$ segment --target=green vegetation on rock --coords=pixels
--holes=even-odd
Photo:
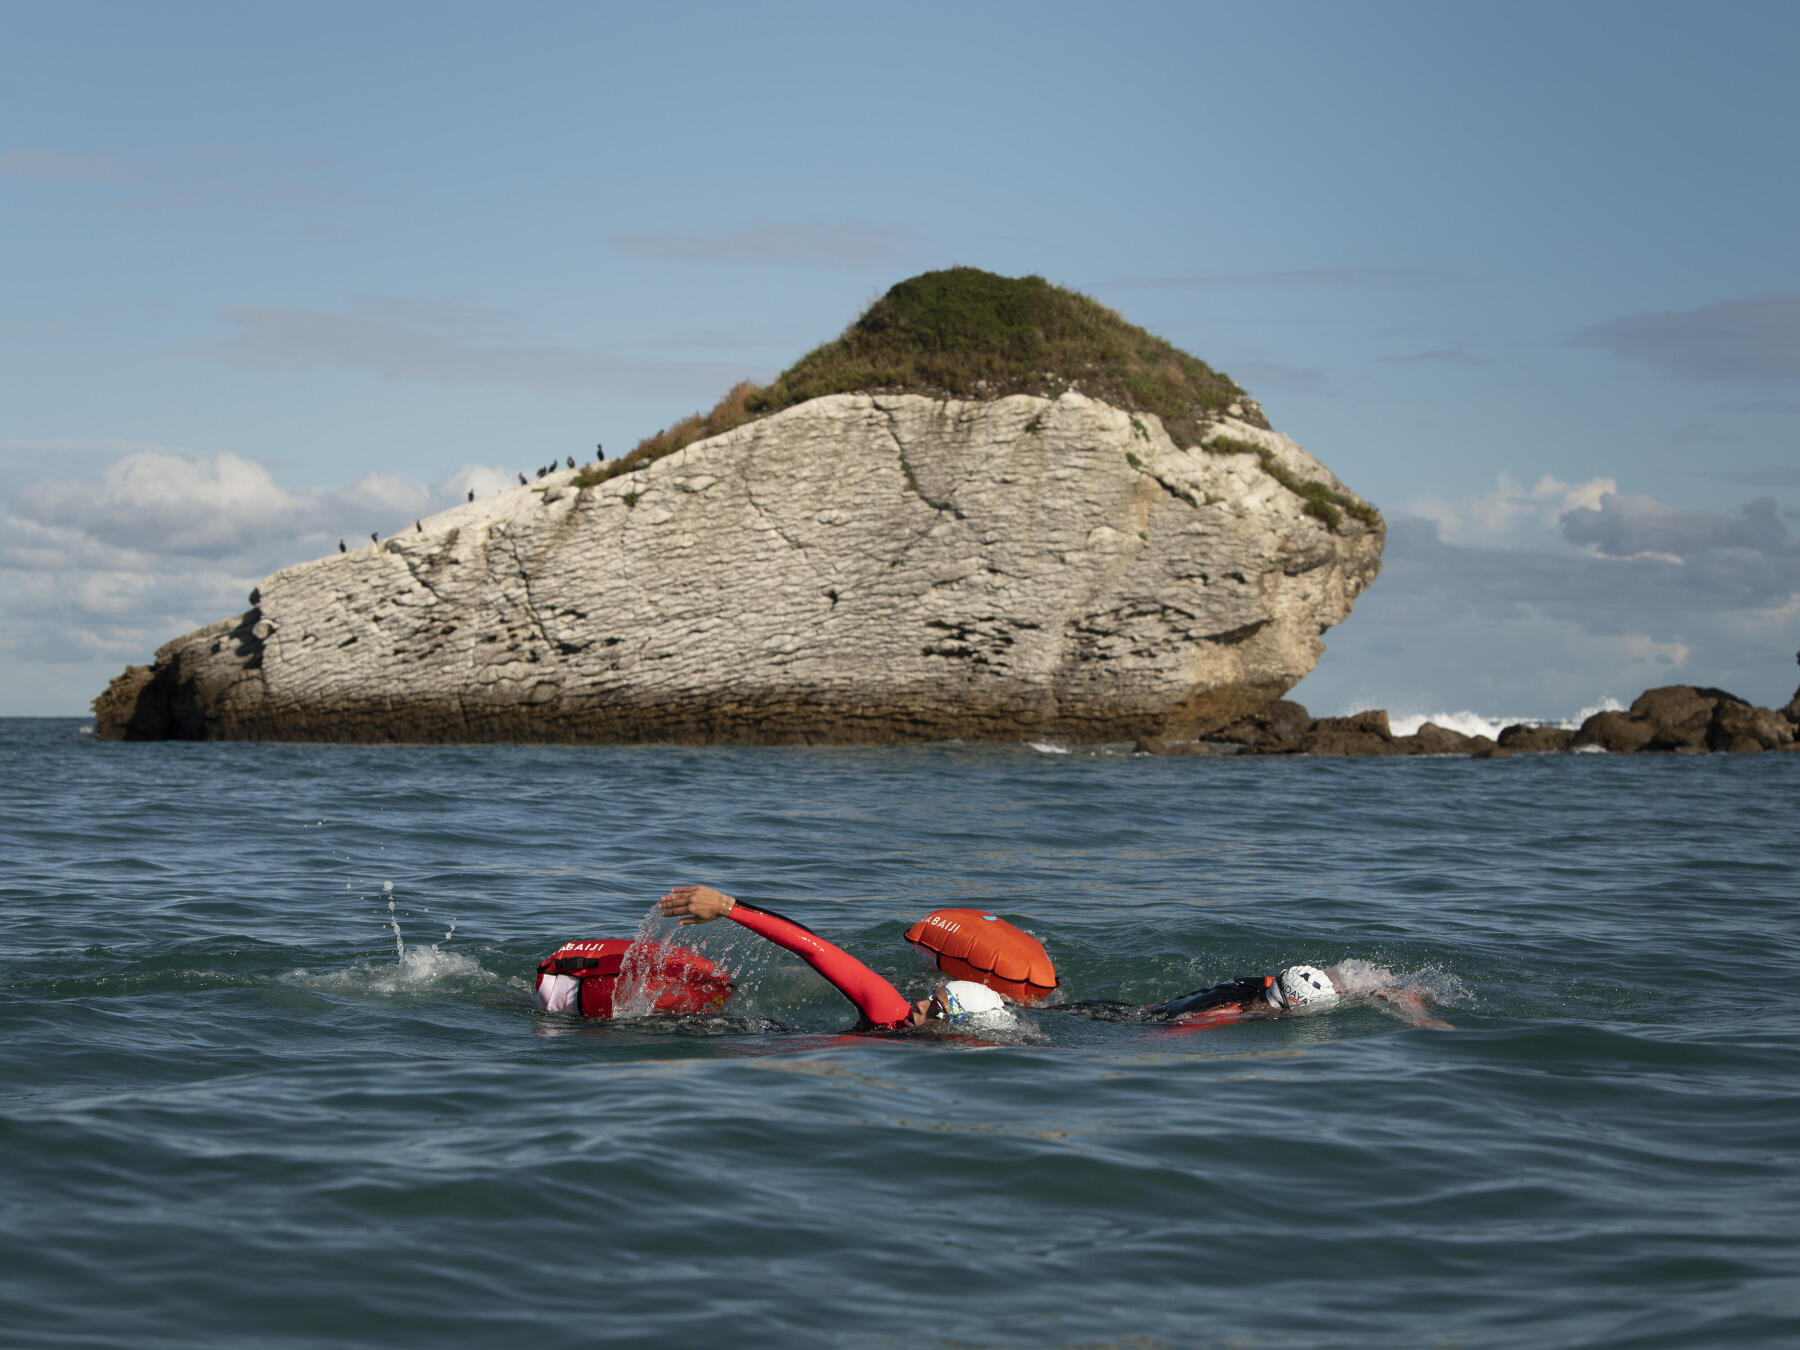
[[[1208,428],[1235,403],[1241,420],[1266,426],[1258,408],[1231,379],[1083,295],[1052,285],[1041,277],[1007,278],[974,268],[957,267],[916,276],[892,287],[838,338],[811,351],[768,385],[738,384],[710,413],[693,415],[644,441],[620,460],[589,466],[573,481],[585,487],[642,466],[693,442],[816,397],[849,392],[911,393],[987,401],[1020,393],[1055,398],[1070,389],[1129,411],[1155,414],[1177,446],[1201,445]]]
[[[1376,524],[1380,519],[1379,512],[1372,506],[1317,480],[1301,480],[1284,467],[1267,448],[1252,442],[1236,438],[1221,436],[1208,441],[1205,448],[1216,453],[1245,453],[1257,455],[1264,472],[1306,502],[1305,512],[1320,520],[1335,533],[1339,528],[1344,513],[1366,524]]]

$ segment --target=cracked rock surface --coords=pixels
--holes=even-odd
[[[1346,517],[1334,533],[1250,454],[1178,449],[1155,419],[1072,394],[969,402],[847,393],[810,401],[588,488],[569,470],[442,513],[378,545],[289,567],[261,581],[253,609],[165,644],[152,667],[129,667],[95,703],[97,733],[106,737],[358,741],[604,741],[876,742],[1052,736],[1089,741],[1200,734],[1242,718],[1282,695],[1317,663],[1323,630],[1342,620],[1378,571],[1384,528]],[[1227,418],[1216,433],[1263,447],[1292,475],[1349,490],[1285,436]]]

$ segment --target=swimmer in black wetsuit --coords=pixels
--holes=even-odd
[[[1165,1022],[1183,1025],[1210,1025],[1243,1017],[1271,1016],[1327,1010],[1339,1001],[1339,990],[1324,969],[1299,965],[1286,968],[1279,975],[1242,977],[1151,1005],[1134,1005],[1114,1000],[1089,1000],[1056,1006],[1061,1010],[1105,1021]]]

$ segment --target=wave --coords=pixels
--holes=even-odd
[[[1574,718],[1519,716],[1495,716],[1467,710],[1452,712],[1412,713],[1390,716],[1390,728],[1395,736],[1413,735],[1426,721],[1462,734],[1497,739],[1501,731],[1514,724],[1543,725],[1575,730],[1593,714],[1605,711],[1623,711],[1625,706],[1609,696],[1596,705],[1583,708]]]

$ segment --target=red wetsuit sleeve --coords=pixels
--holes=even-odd
[[[880,1027],[896,1027],[906,1022],[913,1006],[885,979],[848,954],[797,924],[739,901],[727,912],[730,918],[773,943],[801,957],[852,1002],[866,1021]]]

